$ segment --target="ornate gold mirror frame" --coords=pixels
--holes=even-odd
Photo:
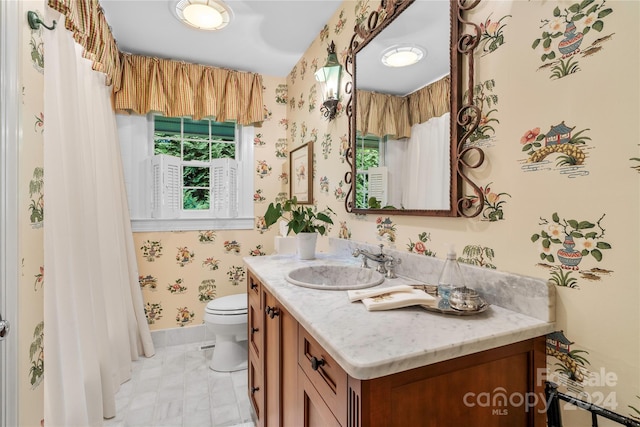
[[[351,77],[351,81],[345,85],[345,92],[349,97],[346,107],[346,112],[349,119],[349,135],[350,143],[346,153],[346,161],[352,169],[345,174],[345,183],[350,186],[345,202],[346,212],[361,214],[392,214],[449,217],[461,216],[469,218],[479,215],[484,208],[484,192],[468,176],[468,170],[480,167],[484,161],[484,153],[482,149],[465,143],[478,126],[481,118],[481,110],[473,103],[474,73],[474,51],[480,40],[480,29],[478,25],[464,19],[465,13],[476,7],[480,0],[450,0],[450,109],[451,113],[450,146],[451,175],[450,200],[450,208],[446,210],[388,209],[361,209],[355,207],[356,178],[356,113],[357,107],[356,54],[374,38],[416,0],[381,0],[381,7],[370,14],[368,20],[355,27],[345,64],[346,71]],[[473,194],[466,194],[464,187],[470,189]],[[464,33],[467,28],[472,29],[472,34]],[[454,112],[457,120],[452,120]]]

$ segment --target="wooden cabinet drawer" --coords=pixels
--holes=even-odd
[[[261,306],[261,287],[262,287],[261,283],[249,269],[247,279],[247,290],[249,301],[256,303],[257,306]]]
[[[347,409],[347,381],[348,377],[346,373],[338,364],[317,342],[304,328],[299,327],[298,350],[298,363],[302,370],[306,375],[335,417],[341,425],[346,425]]]

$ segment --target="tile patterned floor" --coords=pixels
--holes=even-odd
[[[159,348],[153,358],[141,358],[133,364],[132,380],[122,384],[116,396],[117,416],[104,422],[104,427],[221,427],[225,426],[246,427],[253,427],[250,404],[247,395],[247,370],[230,373],[219,373],[207,368],[213,349],[200,350],[200,343]]]

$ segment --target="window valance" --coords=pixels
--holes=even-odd
[[[439,117],[449,111],[450,105],[450,75],[445,77],[404,97],[369,91],[357,90],[357,130],[364,135],[371,134],[381,137],[388,135],[395,139],[408,138],[411,133],[411,126],[425,122],[434,117]]]
[[[122,69],[121,86],[119,90],[114,92],[115,110],[143,115],[149,112],[159,112],[168,117],[190,116],[197,120],[207,117],[211,117],[220,122],[233,120],[245,125],[264,121],[264,109],[262,79],[259,74],[231,70],[172,60],[121,53],[120,58]]]

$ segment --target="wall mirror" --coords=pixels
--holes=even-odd
[[[473,51],[478,43],[480,32],[479,26],[463,20],[464,12],[476,6],[480,0],[382,0],[380,5],[365,21],[354,28],[345,67],[353,80],[344,87],[350,97],[347,104],[350,145],[346,157],[352,169],[344,176],[351,189],[344,204],[348,212],[367,214],[372,213],[438,216],[476,216],[481,212],[484,201],[483,192],[467,175],[469,169],[477,168],[483,163],[484,154],[480,148],[467,146],[463,143],[478,125],[482,111],[473,105]],[[406,59],[418,61],[406,67],[397,63]],[[464,28],[469,28],[473,34],[464,34]]]

